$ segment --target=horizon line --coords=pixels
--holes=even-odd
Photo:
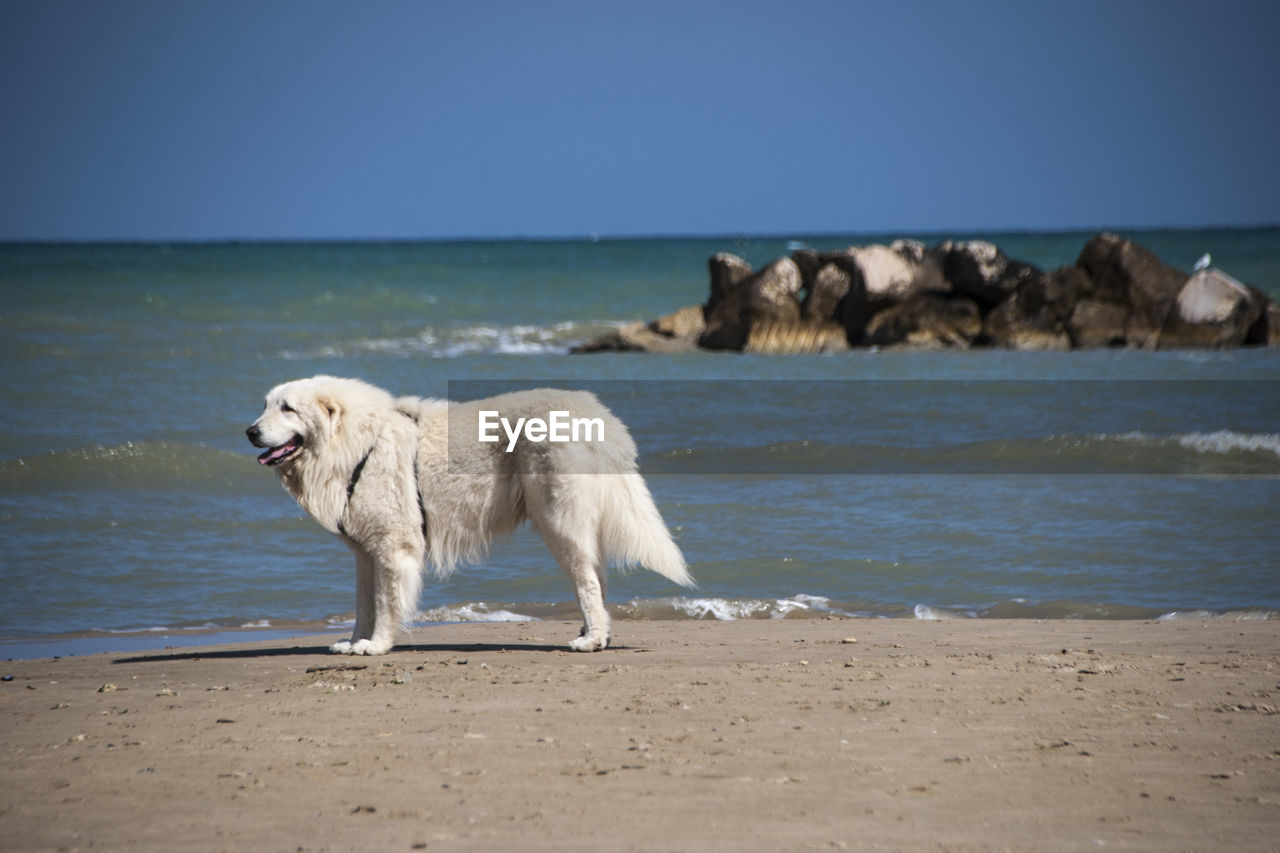
[[[848,237],[884,237],[897,234],[921,237],[946,237],[950,235],[1023,235],[1119,232],[1234,231],[1280,229],[1279,221],[1270,223],[1194,225],[1104,225],[1098,226],[976,228],[806,231],[676,232],[544,235],[528,234],[427,236],[353,236],[187,237],[156,238],[148,237],[22,238],[0,238],[0,246],[45,245],[105,246],[110,245],[245,245],[463,243],[570,243],[637,242],[667,240],[703,241],[708,240],[817,240]]]

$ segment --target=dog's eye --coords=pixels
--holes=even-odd
[[[280,406],[281,411],[287,413],[293,413],[296,411],[287,403],[282,402]]]

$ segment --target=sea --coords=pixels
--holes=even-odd
[[[730,251],[759,266],[803,246],[832,249],[902,238],[991,240],[1012,257],[1047,268],[1073,263],[1092,231],[1052,233],[732,236],[703,238],[466,241],[0,244],[0,657],[21,658],[350,631],[354,610],[354,560],[345,546],[310,520],[256,458],[244,435],[272,385],[320,373],[357,377],[402,394],[463,399],[533,385],[590,389],[629,424],[650,489],[699,586],[688,591],[642,569],[610,576],[609,604],[617,620],[660,619],[1269,619],[1280,613],[1280,349],[1151,352],[1126,349],[1065,352],[860,350],[822,355],[568,353],[571,346],[624,322],[653,318],[707,298],[709,255]],[[424,585],[419,622],[446,639],[449,622],[578,618],[571,589],[534,531],[524,530],[495,546],[486,561]],[[1216,267],[1280,299],[1280,228],[1122,231],[1186,271],[1207,251]]]

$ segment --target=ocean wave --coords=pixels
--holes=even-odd
[[[1280,619],[1279,612],[1264,608],[1243,608],[1220,611],[1199,610],[1178,611],[1131,605],[1069,601],[1030,602],[1024,599],[1007,600],[980,607],[920,603],[909,607],[851,605],[818,595],[800,593],[781,598],[727,597],[670,597],[641,599],[610,605],[611,616],[624,621],[732,621],[770,619],[820,619],[911,618],[924,621],[955,619],[1086,619],[1111,620],[1190,619]],[[473,622],[577,621],[580,617],[575,602],[538,603],[534,602],[509,602],[495,605],[484,602],[462,602],[422,610],[417,621],[434,623]]]
[[[718,621],[735,621],[745,619],[821,618],[830,615],[852,618],[868,614],[851,612],[834,606],[829,598],[815,595],[797,594],[786,598],[767,599],[757,598],[677,597],[653,599],[636,599],[614,608],[619,618],[640,620],[707,619]]]
[[[1268,452],[1280,458],[1280,433],[1264,434],[1240,434],[1226,429],[1208,433],[1195,433],[1179,436],[1177,440],[1182,447],[1202,453],[1229,453],[1238,451],[1255,452]]]
[[[1280,611],[1265,607],[1242,607],[1219,610],[1199,609],[1173,610],[1120,604],[1071,601],[1029,602],[1021,598],[978,607],[920,603],[910,607],[876,606],[869,610],[842,604],[823,596],[798,594],[778,599],[719,597],[637,599],[609,606],[612,617],[624,621],[733,621],[771,619],[867,619],[892,618],[930,621],[982,619],[1216,621],[1263,621],[1280,619]],[[165,625],[140,625],[113,629],[93,628],[76,633],[16,635],[0,638],[0,643],[136,637],[176,637],[184,643],[231,642],[263,632],[281,636],[301,636],[351,630],[355,619],[347,613],[318,619],[272,618],[201,620]],[[490,604],[477,601],[448,604],[422,610],[414,621],[420,624],[492,622],[578,621],[580,616],[575,601]]]
[[[1110,442],[1135,448],[1147,458],[1154,458],[1197,473],[1250,474],[1274,475],[1280,473],[1280,433],[1245,433],[1224,429],[1205,432],[1193,432],[1158,435],[1137,431],[1114,435],[1093,436],[1092,440],[1104,445]]]
[[[1280,618],[1280,611],[1262,608],[1245,609],[1217,612],[1202,610],[1180,611],[1173,611],[1157,616],[1158,621],[1164,621],[1221,619],[1228,621],[1250,621],[1259,620],[1264,621]]]
[[[235,627],[228,625],[224,626],[209,622],[202,624],[178,628],[165,626],[129,627],[115,629],[91,628],[87,634],[124,635],[166,634],[188,632],[202,632]]]
[[[972,611],[960,611],[923,604],[915,604],[912,613],[914,618],[921,621],[940,621],[958,618],[976,618],[978,614]]]
[[[349,628],[354,624],[354,619],[344,621],[342,617],[332,617],[322,620],[287,618],[270,619],[266,618],[249,619],[228,617],[223,619],[185,621],[162,625],[138,625],[115,628],[93,627],[76,636],[92,636],[96,635],[117,636],[168,634],[179,635],[189,634],[201,635],[213,632],[223,633],[252,632],[256,631],[321,632],[332,629]]]
[[[978,609],[934,606],[926,604],[917,604],[913,609],[913,618],[924,621],[938,621],[961,618],[982,619],[1100,620],[1225,620],[1230,621],[1265,620],[1280,618],[1280,612],[1266,608],[1245,608],[1216,611],[1204,609],[1180,611],[1168,611],[1157,608],[1109,603],[1095,603],[1072,601],[1054,601],[1031,603],[1021,599],[1000,602]]]
[[[1064,474],[1280,475],[1280,434],[1223,431],[1154,435],[1138,432],[1085,435],[1062,434],[1045,437],[1016,437],[910,446],[874,444],[837,444],[819,441],[798,440],[739,447],[676,447],[644,455],[642,465],[649,474],[785,475],[790,474],[856,474],[879,475],[910,474]]]
[[[417,357],[455,358],[472,355],[535,355],[564,353],[573,345],[616,325],[610,322],[581,322],[567,321],[548,326],[526,325],[495,326],[482,324],[470,326],[425,328],[415,335],[384,338],[367,338],[332,344],[305,350],[283,349],[276,354],[284,360],[308,360],[320,358],[340,358],[371,354],[400,358]]]
[[[520,614],[504,608],[493,609],[484,602],[476,602],[442,606],[422,611],[418,614],[417,621],[435,623],[466,622],[515,622],[538,621],[536,617]]]
[[[853,618],[891,615],[846,609],[836,605],[826,596],[796,594],[785,598],[672,597],[649,599],[633,599],[625,603],[612,604],[609,608],[613,618],[640,621],[698,620],[733,621],[749,619],[820,618],[830,616]],[[476,622],[572,621],[581,618],[575,602],[522,602],[494,604],[483,602],[466,602],[444,605],[422,610],[416,620],[423,623]]]

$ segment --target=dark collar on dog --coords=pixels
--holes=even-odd
[[[350,477],[346,491],[347,495],[347,504],[349,504],[352,496],[368,460],[373,451],[372,446],[354,468]],[[350,538],[341,521],[341,515],[345,515],[346,509],[345,505],[342,514],[340,514],[337,527],[339,533]]]
[[[424,545],[428,540],[428,531],[427,516],[422,497],[418,476],[418,457],[416,451],[413,460],[414,486],[420,516]],[[347,488],[347,503],[349,503],[367,462],[374,449],[370,449],[353,469]],[[340,515],[337,525],[338,532],[342,535],[351,538],[342,523]],[[344,506],[342,515],[345,515],[346,507]]]
[[[421,484],[419,479],[418,454],[416,447],[416,435],[415,437],[415,451],[412,464],[414,479],[414,488],[420,514],[421,530],[425,547],[429,547],[428,519],[422,496]],[[419,421],[417,416],[407,411],[401,410],[401,412],[418,426]]]
[[[419,478],[418,467],[418,453],[415,451],[413,462],[414,482],[415,494],[416,494],[421,523],[421,530],[425,547],[429,541],[427,515],[423,501]]]
[[[349,481],[347,489],[347,496],[349,501],[355,489],[364,468],[372,452],[372,447],[354,468]]]

